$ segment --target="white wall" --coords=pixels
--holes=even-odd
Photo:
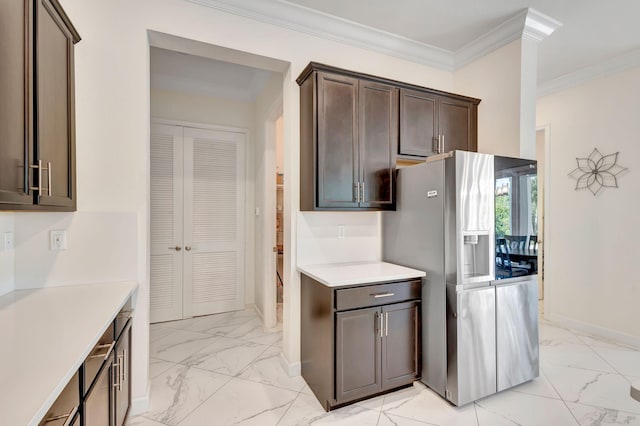
[[[520,154],[521,65],[521,40],[517,40],[498,49],[454,72],[454,86],[457,93],[482,99],[478,107],[478,152],[516,157]],[[535,94],[530,103],[535,104]]]
[[[160,118],[234,127],[252,129],[254,125],[254,103],[250,102],[212,97],[161,89],[151,89],[151,117]]]
[[[256,268],[255,307],[264,318],[265,312],[265,285],[275,285],[275,273],[273,268],[268,268],[266,262],[275,262],[274,255],[268,246],[269,241],[275,240],[275,205],[265,206],[265,191],[275,190],[275,171],[273,167],[275,160],[275,148],[273,134],[276,130],[272,123],[274,114],[278,114],[282,109],[282,98],[283,76],[275,73],[255,103],[255,124],[254,122],[256,151],[255,162],[256,189],[255,204],[260,210],[260,214],[255,216],[255,250]],[[271,186],[266,179],[271,179]]]
[[[551,319],[640,345],[640,322],[637,318],[640,298],[640,283],[637,270],[640,235],[638,212],[640,208],[640,179],[636,176],[640,155],[640,102],[640,67],[541,98],[537,104],[537,125],[550,125],[550,151],[546,171],[548,178],[549,213],[547,217],[545,284],[549,298],[548,314]],[[618,179],[620,189],[606,188],[595,197],[587,190],[574,191],[576,181],[566,175],[576,168],[576,157],[587,157],[595,147],[603,154],[619,153],[619,163],[630,169]]]
[[[374,261],[381,261],[381,212],[299,212],[297,222],[297,253],[298,265],[308,265],[332,263]],[[344,238],[338,238],[338,225],[344,226],[345,231]]]
[[[296,362],[299,358],[299,275],[295,271],[295,216],[299,203],[299,89],[294,80],[311,60],[418,84],[446,90],[453,88],[453,79],[450,73],[241,17],[180,0],[115,0],[99,2],[80,0],[61,0],[62,5],[83,38],[75,48],[78,212],[133,212],[137,218],[137,234],[128,236],[119,243],[137,246],[136,267],[140,285],[134,325],[132,394],[136,412],[148,394],[148,243],[150,86],[148,29],[291,62],[283,92],[285,136],[285,172],[288,184],[285,189],[285,245],[290,248],[285,258],[285,300],[283,353],[289,361]],[[92,250],[77,254],[77,263],[90,262],[97,256]]]
[[[245,222],[245,304],[251,305],[255,303],[255,230],[254,212],[255,206],[255,184],[256,178],[255,159],[255,103],[209,96],[202,96],[190,93],[183,93],[177,91],[151,88],[151,117],[156,118],[230,127],[239,128],[248,130],[245,153],[246,212]]]
[[[14,232],[14,215],[10,213],[0,213],[0,296],[14,290],[15,286],[14,278],[15,250],[4,250],[4,240],[3,234],[6,232]]]
[[[130,238],[137,233],[137,216],[133,213],[103,213],[89,212],[67,213],[51,213],[45,214],[34,212],[16,214],[14,219],[16,236],[15,261],[15,289],[23,289],[67,285],[109,282],[137,281],[137,242]],[[67,235],[67,250],[50,251],[50,234],[51,230],[65,230]]]

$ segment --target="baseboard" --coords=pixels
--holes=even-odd
[[[129,412],[129,418],[145,413],[149,410],[150,402],[150,382],[148,382],[146,391],[144,396],[136,398],[132,398],[131,402],[131,406]]]
[[[640,337],[635,336],[585,322],[557,314],[550,314],[546,317],[551,321],[561,325],[594,335],[618,342],[635,347],[640,348]]]
[[[301,376],[301,362],[290,363],[282,351],[280,354],[280,361],[281,365],[289,377]]]

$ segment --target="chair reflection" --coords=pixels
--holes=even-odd
[[[509,245],[505,235],[505,238],[500,238],[496,239],[496,279],[509,278],[526,275],[530,274],[528,265],[521,265],[512,261],[509,254]]]

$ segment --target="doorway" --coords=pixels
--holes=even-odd
[[[275,121],[275,134],[276,166],[275,170],[276,180],[276,244],[277,251],[276,268],[276,320],[277,324],[281,324],[283,310],[284,296],[284,252],[285,248],[284,243],[284,187],[285,183],[284,174],[284,155],[283,148],[284,144],[283,123],[283,117],[281,113]]]
[[[151,125],[150,167],[151,201],[150,228],[151,253],[150,266],[150,322],[168,321],[235,310],[244,309],[245,268],[244,251],[245,184],[244,175],[246,133],[239,129],[201,128],[165,124],[156,122]]]

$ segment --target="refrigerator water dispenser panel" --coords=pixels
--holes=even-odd
[[[491,276],[491,253],[492,251],[491,242],[488,231],[485,235],[477,234],[464,235],[463,238],[462,269],[463,279],[467,280],[473,278],[484,277],[484,280]]]

